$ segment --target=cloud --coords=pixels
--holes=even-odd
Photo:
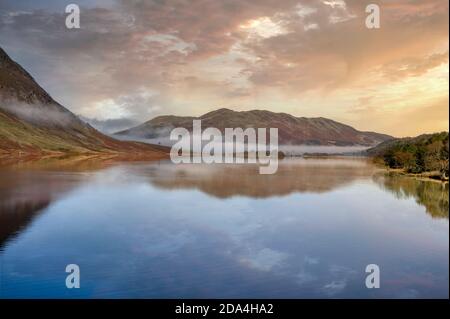
[[[426,56],[421,58],[415,57],[411,57],[393,61],[382,66],[382,72],[385,77],[392,80],[401,79],[405,77],[414,76],[419,76],[425,73],[430,70],[448,62],[449,57],[449,53],[448,51],[444,53],[437,53]]]
[[[15,99],[2,99],[0,101],[0,109],[9,113],[19,118],[40,126],[74,127],[72,125],[82,124],[75,116],[66,110],[61,109],[59,105],[51,104],[43,104],[39,102],[35,103],[32,108],[28,103],[15,100]]]
[[[149,118],[155,115],[155,113],[161,108],[157,105],[158,101],[158,94],[144,88],[140,88],[135,91],[123,95],[119,95],[114,98],[108,98],[100,100],[91,105],[81,108],[81,112],[91,117],[105,120],[109,119],[128,118],[136,120],[134,121],[142,120],[142,118]]]
[[[345,280],[342,280],[338,281],[333,281],[323,286],[322,291],[330,297],[335,295],[341,292],[346,288],[347,284]]]
[[[383,26],[375,32],[366,28],[364,23],[365,15],[363,1],[347,1],[345,8],[317,3],[315,11],[308,15],[308,22],[318,25],[316,29],[304,30],[305,21],[291,14],[285,17],[289,32],[272,38],[245,43],[256,55],[261,56],[261,63],[249,64],[247,71],[251,74],[250,78],[256,85],[271,86],[280,86],[292,92],[300,93],[307,90],[319,88],[325,90],[357,84],[362,78],[366,83],[369,72],[382,66],[397,63],[402,59],[408,60],[411,68],[431,67],[433,63],[423,63],[426,61],[443,63],[448,60],[448,54],[432,54],[435,49],[448,41],[448,14],[445,3],[441,1],[434,1],[434,6],[428,5],[428,14],[418,11],[399,12],[398,8],[382,4]],[[329,17],[338,14],[340,18],[340,22],[331,22]],[[374,85],[372,81],[365,85]],[[402,75],[409,76],[409,72]],[[380,81],[377,77],[373,81]]]
[[[268,248],[263,248],[252,254],[246,256],[239,261],[246,264],[251,267],[264,271],[271,271],[275,268],[280,266],[288,256],[288,253],[281,252]]]
[[[199,115],[220,106],[238,109],[266,108],[276,111],[292,112],[296,115],[325,116],[349,122],[348,108],[372,92],[372,104],[385,100],[393,89],[405,95],[403,99],[411,99],[402,89],[403,82],[417,77],[416,89],[422,81],[433,87],[445,85],[448,80],[436,79],[436,85],[429,81],[434,70],[448,65],[448,2],[437,0],[411,0],[379,1],[381,12],[381,29],[370,30],[365,27],[365,6],[372,1],[272,0],[251,1],[247,0],[210,1],[192,0],[143,1],[139,0],[118,1],[81,2],[81,30],[69,30],[64,27],[65,14],[62,6],[50,1],[17,5],[12,0],[3,5],[0,17],[0,44],[20,63],[60,102],[76,113],[100,119],[123,117],[146,120],[157,114],[184,114]],[[449,94],[431,89],[428,95],[430,99],[443,99]],[[143,91],[153,93],[147,101],[138,95]],[[411,108],[418,106],[418,100],[410,100]],[[404,105],[397,102],[391,106],[400,108]]]
[[[92,119],[80,116],[81,119],[102,132],[108,134],[112,134],[135,126],[139,124],[139,122],[131,120],[126,118],[114,119],[104,120]]]
[[[433,99],[426,99],[420,100],[418,105],[414,104],[408,107],[403,109],[384,107],[372,102],[364,103],[361,106],[349,109],[354,118],[353,123],[367,123],[366,126],[369,130],[374,128],[381,127],[383,131],[389,131],[395,136],[415,136],[419,134],[430,133],[449,130],[449,109],[448,107],[449,101],[448,96],[443,98]],[[417,96],[423,94],[422,92],[417,92]],[[372,101],[370,97],[367,97],[368,101]]]

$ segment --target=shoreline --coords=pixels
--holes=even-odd
[[[383,163],[381,163],[373,158],[373,157],[362,154],[302,154],[304,155],[286,156],[286,158],[303,158],[308,159],[321,158],[319,159],[328,158],[358,158],[370,160],[372,159],[373,164],[383,171],[390,174],[395,174],[420,180],[428,181],[432,181],[442,183],[449,183],[449,178],[443,179],[441,174],[437,171],[433,171],[420,173],[409,173],[405,171],[405,169],[401,168],[393,169],[395,168],[390,168]]]
[[[168,159],[169,155],[168,151],[161,147],[150,145],[150,149],[140,151],[135,149],[128,151],[123,150],[117,151],[109,151],[75,152],[53,152],[49,151],[35,152],[25,152],[21,151],[13,152],[0,152],[0,167],[30,163],[36,163],[48,161],[52,161],[71,162],[75,163],[81,161],[97,161],[102,162],[106,161],[111,162],[128,162],[151,161],[156,161]]]
[[[449,178],[443,179],[441,176],[438,171],[419,173],[409,173],[407,172],[403,169],[393,169],[388,167],[384,167],[385,171],[390,174],[394,174],[413,178],[420,180],[428,181],[432,181],[441,183],[445,183],[444,184],[449,182]]]

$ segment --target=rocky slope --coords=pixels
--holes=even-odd
[[[148,156],[163,157],[166,151],[159,147],[155,147],[140,143],[119,141],[104,135],[87,124],[54,100],[43,88],[38,85],[31,75],[9,57],[4,50],[0,48],[0,154],[36,154],[59,153],[119,153],[140,154],[144,153]]]

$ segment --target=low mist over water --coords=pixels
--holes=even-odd
[[[361,145],[347,146],[338,146],[316,145],[279,145],[279,150],[286,154],[284,155],[291,156],[300,156],[306,154],[357,154],[366,150],[371,147]],[[167,146],[171,147],[176,141],[171,141],[168,136],[163,136],[155,138],[142,138],[124,135],[111,135],[115,138],[122,140],[133,141],[137,141],[152,144]],[[257,148],[255,144],[250,144],[246,143],[245,146],[253,149]],[[203,146],[209,141],[203,141]],[[222,143],[223,150],[225,146],[225,143]]]

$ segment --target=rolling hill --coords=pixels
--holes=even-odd
[[[367,154],[382,162],[390,168],[397,169],[402,169],[408,173],[413,173],[418,174],[426,172],[438,172],[437,176],[442,179],[447,179],[449,172],[449,132],[441,132],[432,134],[424,134],[414,137],[409,137],[396,139],[384,142],[366,151]]]
[[[151,139],[169,136],[170,130],[176,127],[184,127],[192,132],[192,120],[197,119],[202,120],[202,128],[213,127],[220,129],[223,133],[225,128],[233,128],[240,127],[245,129],[250,127],[257,128],[278,128],[279,140],[279,144],[306,145],[323,145],[346,146],[356,145],[373,146],[385,141],[392,139],[392,137],[388,135],[371,132],[365,132],[359,131],[347,125],[328,119],[320,117],[316,118],[297,117],[284,113],[278,113],[262,110],[243,111],[239,112],[223,108],[205,114],[199,117],[161,116],[155,118],[138,126],[116,133],[119,136],[126,136],[144,139]]]

